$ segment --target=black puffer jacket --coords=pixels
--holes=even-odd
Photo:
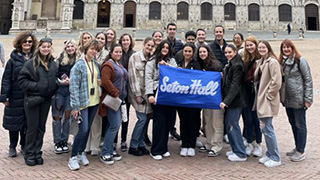
[[[23,59],[23,55],[15,50],[13,50],[10,56],[10,58],[6,65],[5,70],[3,76],[1,88],[0,102],[5,102],[9,99],[9,106],[6,106],[4,110],[3,123],[4,128],[10,131],[19,131],[23,130],[26,126],[26,118],[24,110],[24,93],[19,86],[18,81],[18,77],[19,73],[26,61]],[[34,53],[29,53],[32,54]]]
[[[49,60],[48,66],[49,70],[50,71],[46,71],[43,65],[40,64],[36,69],[36,71],[34,70],[33,63],[34,60],[27,61],[24,65],[20,73],[18,80],[20,87],[24,91],[26,96],[32,95],[33,96],[40,96],[50,100],[55,93],[58,88],[58,84],[59,84],[56,76],[57,76],[58,69],[53,57]]]
[[[228,62],[228,61],[225,55],[225,49],[227,45],[226,41],[223,38],[224,44],[221,48],[219,43],[215,40],[210,44],[209,45],[213,51],[215,56],[223,65],[223,68]]]

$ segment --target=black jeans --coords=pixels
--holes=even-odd
[[[162,155],[167,152],[168,152],[168,141],[169,131],[171,127],[171,120],[172,114],[176,111],[174,107],[170,106],[160,105],[151,105],[153,110],[153,122],[152,139],[151,154],[154,155]]]
[[[181,146],[183,148],[195,148],[196,140],[197,137],[199,133],[199,124],[201,123],[200,116],[201,109],[195,108],[181,107],[177,107],[178,112],[180,120],[180,134],[182,143]]]
[[[295,144],[297,152],[304,153],[305,148],[306,144],[307,136],[306,117],[306,109],[303,108],[299,109],[290,108],[286,108],[286,112],[289,120],[289,122],[291,125],[294,137]]]
[[[130,104],[131,105],[129,102],[129,100],[128,102],[126,97],[126,101],[127,115],[127,122],[122,122],[121,127],[121,143],[124,142],[126,142],[127,138],[128,131],[129,119]],[[117,145],[118,139],[118,134],[117,132],[115,139],[114,138],[114,143],[116,143]]]
[[[51,99],[47,99],[42,103],[38,105],[31,107],[24,106],[27,119],[27,126],[25,151],[25,159],[33,159],[38,158],[42,156],[42,151],[41,151],[43,143],[43,138],[45,133],[46,123],[50,106],[51,104]]]
[[[19,140],[19,133],[20,135],[20,144],[22,147],[25,146],[26,131],[25,131],[23,127],[23,130],[19,131],[9,131],[9,135],[10,143],[9,147],[12,148],[16,148]]]

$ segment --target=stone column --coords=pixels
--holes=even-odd
[[[20,22],[23,21],[24,21],[24,4],[23,0],[15,0],[13,4],[12,19],[11,17],[12,22],[12,26],[10,30],[10,34],[12,32],[19,32],[20,30]]]
[[[97,26],[97,15],[98,7],[98,3],[94,2],[88,2],[84,4],[84,28],[87,29],[95,29]]]
[[[62,0],[61,5],[61,17],[60,21],[62,21],[62,25],[61,30],[64,31],[70,32],[72,27],[72,20],[74,1],[72,0]]]

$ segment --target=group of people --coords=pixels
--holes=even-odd
[[[225,30],[220,24],[214,28],[215,39],[209,45],[206,41],[206,31],[201,29],[185,32],[185,45],[175,37],[177,30],[176,24],[170,22],[167,26],[168,36],[165,40],[162,31],[155,31],[152,36],[144,39],[142,50],[135,52],[133,39],[130,34],[122,34],[117,42],[116,30],[110,28],[93,36],[90,32],[83,32],[77,42],[71,39],[64,42],[64,51],[55,59],[52,55],[52,38],[42,38],[39,42],[31,32],[25,31],[19,33],[14,41],[14,48],[6,65],[2,81],[0,101],[5,105],[3,127],[9,131],[9,157],[17,156],[16,148],[20,138],[21,151],[24,155],[25,163],[30,166],[43,164],[42,147],[45,127],[50,106],[52,107],[54,150],[56,154],[69,152],[68,140],[69,134],[73,134],[71,155],[67,166],[72,170],[78,170],[81,165],[89,165],[87,154],[94,156],[100,155],[100,161],[106,164],[112,164],[116,161],[120,161],[122,157],[117,151],[118,132],[121,125],[121,151],[136,156],[150,155],[155,160],[170,157],[168,146],[169,135],[176,140],[181,140],[180,156],[195,156],[197,146],[200,152],[207,152],[209,157],[215,157],[222,153],[224,136],[232,148],[226,154],[230,161],[246,161],[248,156],[261,157],[258,161],[268,167],[281,165],[281,159],[272,123],[273,117],[278,114],[280,103],[280,88],[284,88],[285,93],[281,93],[281,102],[285,107],[294,135],[295,147],[286,154],[294,161],[301,161],[305,159],[305,150],[307,134],[306,125],[306,111],[313,103],[312,80],[311,73],[306,59],[302,57],[293,43],[287,39],[281,43],[279,59],[277,58],[268,42],[264,40],[259,41],[255,36],[248,36],[245,40],[242,34],[236,33],[233,39],[234,45],[227,43],[224,38]],[[185,69],[221,72],[222,101],[219,109],[204,109],[156,104],[156,95],[159,83],[159,64]],[[137,120],[132,133],[129,148],[126,143],[127,139],[130,105],[135,109]],[[121,100],[121,106],[115,110],[101,102],[108,97]],[[175,130],[176,113],[180,120],[180,136]],[[265,138],[267,150],[262,158],[262,134]],[[152,141],[148,137],[148,128],[150,119],[152,119]],[[244,121],[244,129],[242,133],[239,124],[241,114]],[[200,132],[207,138],[204,144],[199,140]],[[145,147],[151,145],[150,151]]]

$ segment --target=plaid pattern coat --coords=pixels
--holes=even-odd
[[[135,109],[136,111],[147,114],[152,112],[152,110],[147,98],[145,94],[145,69],[147,62],[146,58],[144,56],[143,51],[140,51],[135,53],[130,57],[128,67],[129,90],[128,94],[129,96],[129,100],[132,105]],[[146,100],[146,104],[140,104],[136,101],[136,97],[137,97],[140,96]]]

